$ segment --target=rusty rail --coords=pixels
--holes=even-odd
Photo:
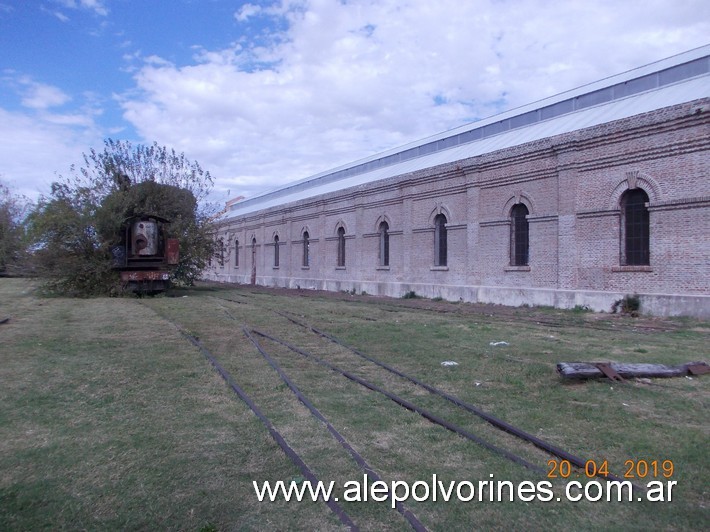
[[[482,410],[414,377],[404,373],[352,347],[345,344],[333,336],[310,325],[302,323],[279,311],[274,311],[296,325],[307,329],[347,349],[360,357],[373,363],[394,374],[411,382],[477,416],[496,427],[534,445],[545,452],[569,462],[580,469],[584,469],[589,461],[572,454],[549,443]],[[621,478],[612,474],[599,474],[595,476],[616,481],[625,481]],[[643,490],[643,488],[632,483],[632,487]]]
[[[255,334],[280,344],[297,353],[371,390],[380,393],[401,406],[420,415],[430,421],[466,438],[491,451],[531,470],[544,475],[546,471],[542,468],[509,451],[496,446],[468,431],[436,415],[431,412],[412,403],[384,389],[330,363],[289,343],[258,330],[252,329]]]
[[[238,397],[246,404],[265,426],[272,437],[281,448],[289,459],[298,467],[305,478],[313,485],[317,484],[318,480],[307,465],[276,429],[254,402],[237,384],[230,375],[219,363],[216,359],[203,345],[197,338],[178,328],[181,334],[189,341],[196,346]],[[360,530],[343,509],[335,500],[329,498],[325,503],[344,525],[354,532]],[[320,498],[324,499],[321,493]]]
[[[365,460],[347,441],[311,402],[304,395],[277,363],[262,347],[252,335],[247,327],[242,327],[244,334],[252,343],[259,352],[279,375],[282,380],[291,390],[303,405],[307,407],[314,417],[323,422],[330,433],[351,456],[361,469],[367,473],[370,477],[376,481],[381,481],[382,479],[376,472]],[[395,509],[407,520],[414,530],[418,532],[426,532],[427,528],[420,522],[416,516],[399,501],[395,501]],[[388,498],[392,501],[392,493],[388,491]]]

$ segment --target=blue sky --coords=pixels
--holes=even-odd
[[[195,159],[216,178],[215,199],[255,194],[309,175],[709,43],[710,3],[705,0],[609,0],[557,2],[542,0],[291,0],[238,2],[223,0],[0,0],[0,180],[32,198],[47,192],[58,174],[66,175],[90,148],[100,149],[105,137],[165,145]]]
[[[67,100],[51,106],[55,111],[69,111],[85,106],[94,106],[102,112],[101,126],[121,136],[141,140],[130,123],[122,118],[123,111],[117,96],[128,94],[134,86],[133,74],[153,56],[180,66],[192,64],[197,49],[226,49],[235,38],[246,38],[255,42],[264,28],[257,24],[242,28],[233,15],[241,3],[205,0],[134,0],[100,1],[58,0],[0,0],[0,49],[4,50],[2,62],[4,82],[0,87],[4,109],[20,111],[27,106],[27,97],[33,95],[50,97],[49,86],[63,92]]]

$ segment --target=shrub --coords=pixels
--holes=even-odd
[[[640,298],[637,294],[629,295],[627,294],[621,299],[614,302],[612,306],[612,313],[620,312],[622,314],[628,314],[635,317],[639,315],[640,303]]]

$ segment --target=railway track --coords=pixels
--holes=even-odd
[[[299,327],[305,329],[342,347],[361,359],[368,361],[440,398],[485,421],[496,428],[538,448],[550,456],[564,460],[583,471],[590,460],[576,455],[549,443],[476,407],[421,380],[380,361],[351,346],[347,345],[334,336],[326,332],[295,318],[293,313],[270,309],[273,313],[282,317]],[[538,473],[545,473],[544,469],[515,454],[494,445],[464,429],[447,421],[424,409],[420,409],[411,403],[323,360],[285,341],[258,330],[252,330],[255,334],[285,346],[292,351],[306,357],[349,379],[354,381],[371,390],[384,394],[404,408],[418,413],[429,420],[470,440],[495,453]],[[612,473],[599,474],[595,476],[609,480],[622,482],[624,479]],[[240,304],[245,303],[227,298],[217,297],[225,301]],[[634,489],[644,490],[640,486],[632,484]]]
[[[563,316],[556,320],[549,319],[535,315],[530,316],[518,308],[510,307],[491,306],[484,304],[453,304],[446,301],[439,305],[424,299],[376,299],[362,298],[354,301],[361,305],[375,305],[384,312],[400,312],[404,310],[420,310],[445,315],[452,314],[460,316],[475,316],[485,319],[494,319],[500,323],[508,323],[515,326],[528,325],[535,327],[540,326],[559,329],[569,326],[594,331],[613,332],[621,330],[636,332],[640,334],[659,332],[675,332],[681,330],[680,326],[669,322],[649,324],[645,322],[643,317],[637,318],[609,315],[598,321],[588,322],[583,319],[584,314],[577,316]],[[231,299],[231,301],[239,304],[254,300],[254,296],[270,295],[269,288],[265,287],[258,291],[248,291],[238,294],[242,301]],[[316,297],[308,291],[300,291],[290,290],[298,297],[306,299]],[[374,318],[355,317],[369,321],[379,321]],[[343,296],[342,301],[353,301]],[[530,308],[531,312],[535,313],[535,308]]]
[[[244,402],[265,427],[274,440],[293,464],[299,469],[301,473],[312,485],[316,485],[319,480],[312,470],[275,427],[271,420],[263,413],[253,398],[240,387],[230,373],[224,368],[213,354],[207,349],[199,338],[184,329],[181,325],[165,316],[160,316],[175,327],[183,337],[198,349],[238,398]],[[354,532],[359,530],[359,528],[338,502],[332,498],[325,500],[322,496],[320,497],[341,523]],[[424,527],[416,530],[426,530]]]
[[[264,342],[285,347],[289,351],[299,355],[322,367],[385,397],[402,407],[418,414],[428,421],[451,431],[483,448],[544,477],[546,469],[503,447],[493,444],[469,430],[388,390],[309,352],[305,349],[279,337],[275,333],[240,322],[225,305],[217,303],[230,319],[239,324],[242,334],[278,375],[281,380],[349,455],[359,468],[374,480],[382,480],[381,476],[327,418],[315,407],[270,353]],[[355,348],[345,344],[332,335],[295,318],[292,313],[271,309],[274,314],[291,325],[339,346],[358,358],[426,391],[437,398],[452,404],[458,408],[483,420],[495,428],[534,446],[548,455],[567,461],[583,471],[588,461],[548,443],[478,408],[442,391],[418,378],[407,374],[366,354]],[[249,406],[284,452],[301,471],[304,477],[315,484],[318,480],[305,462],[279,432],[272,421],[262,413],[254,399],[249,396],[197,337],[185,331],[178,323],[168,320],[176,326],[187,340],[197,347],[237,396]],[[427,529],[412,511],[397,500],[393,506],[415,531],[423,531]],[[353,531],[359,528],[338,503],[332,499],[325,502],[342,523]],[[211,295],[210,299],[240,306],[247,302]],[[603,479],[623,481],[618,477],[612,474],[600,475]],[[634,485],[635,489],[644,489]]]
[[[279,313],[295,324],[307,329],[347,349],[357,356],[374,364],[410,382],[472,414],[486,421],[497,428],[515,436],[520,439],[534,445],[552,456],[568,461],[580,469],[584,469],[589,460],[581,458],[530,434],[490,414],[475,406],[465,402],[417,378],[407,374],[364,353],[357,349],[345,344],[333,336],[327,333],[293,318],[283,313]],[[619,477],[612,475],[605,475],[608,479],[622,481]],[[540,469],[534,467],[530,469]]]

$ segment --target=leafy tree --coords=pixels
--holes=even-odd
[[[9,187],[0,182],[0,275],[19,274],[23,272],[25,255],[24,242],[24,229],[23,222],[31,202],[25,197],[13,193]]]
[[[39,270],[47,279],[46,287],[54,292],[82,295],[116,293],[120,290],[118,274],[111,269],[110,247],[121,241],[123,224],[130,217],[140,214],[156,215],[172,221],[166,228],[168,237],[180,238],[180,262],[173,273],[173,282],[191,285],[199,275],[213,252],[210,217],[215,207],[203,204],[212,185],[211,175],[182,154],[157,145],[144,146],[108,139],[102,152],[92,150],[84,156],[84,165],[78,169],[72,167],[70,176],[52,184],[51,196],[42,198],[29,218],[30,234],[37,249],[35,255]]]

